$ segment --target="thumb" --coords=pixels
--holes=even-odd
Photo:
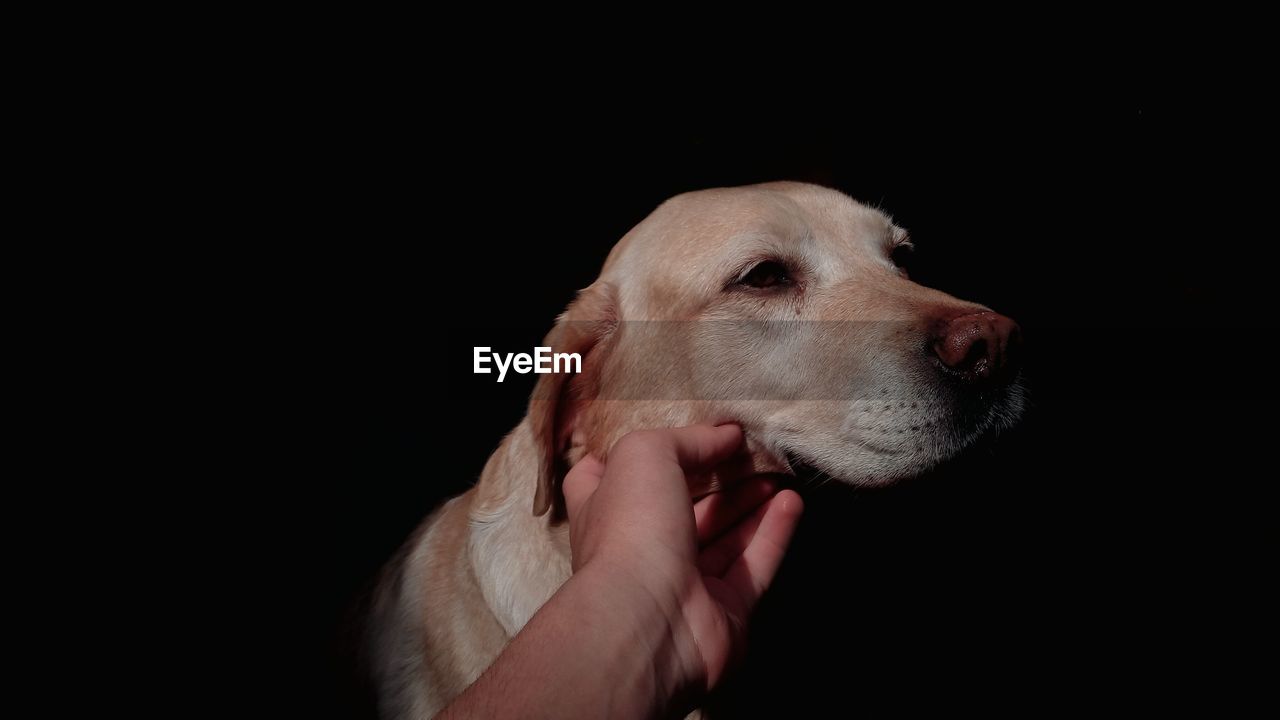
[[[670,430],[668,436],[672,443],[678,461],[687,473],[710,470],[733,455],[742,445],[744,438],[741,428],[736,423],[717,426],[697,425]]]

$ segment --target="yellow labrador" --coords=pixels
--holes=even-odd
[[[373,606],[371,642],[381,713],[388,718],[430,718],[478,677],[537,610],[570,575],[570,553],[558,485],[567,468],[588,452],[603,458],[620,437],[634,429],[736,421],[745,429],[751,471],[794,473],[803,466],[858,485],[880,484],[915,474],[953,455],[981,434],[1016,419],[1022,404],[1016,366],[1018,327],[991,310],[912,283],[892,258],[910,243],[905,232],[883,214],[830,189],[794,182],[685,193],[663,204],[614,246],[597,281],[579,294],[544,342],[556,352],[581,354],[581,373],[541,374],[526,416],[489,459],[475,488],[441,507],[425,521],[384,573]],[[714,476],[692,490],[696,495],[716,488]]]

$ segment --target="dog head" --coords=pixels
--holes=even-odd
[[[555,484],[566,468],[587,452],[603,457],[618,438],[633,429],[735,421],[744,427],[753,472],[793,472],[803,464],[852,484],[875,485],[914,475],[955,454],[984,433],[1014,421],[1023,407],[1017,369],[1019,334],[1017,324],[985,307],[913,283],[894,259],[911,245],[906,232],[885,215],[830,189],[796,183],[771,184],[685,193],[663,204],[615,245],[597,281],[579,294],[545,342],[558,352],[579,352],[584,359],[580,376],[544,375],[531,401],[529,417],[545,453],[534,511],[544,513],[555,498]]]

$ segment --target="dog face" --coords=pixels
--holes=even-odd
[[[553,481],[557,458],[572,463],[586,451],[602,456],[619,437],[636,428],[736,421],[746,430],[752,471],[793,472],[802,464],[853,484],[874,485],[913,475],[953,455],[983,433],[1014,420],[1022,409],[1017,375],[1018,326],[986,308],[913,283],[893,259],[910,245],[906,232],[881,213],[830,189],[795,183],[772,184],[688,193],[664,203],[614,247],[598,280],[575,301],[546,342],[557,349],[586,350],[583,373],[569,381],[542,381],[529,411],[549,456],[544,485]],[[551,490],[538,493],[544,510]]]

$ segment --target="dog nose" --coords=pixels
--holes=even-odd
[[[1021,336],[1019,325],[1009,318],[991,311],[983,311],[959,316],[946,322],[941,326],[933,345],[933,350],[944,366],[967,382],[1007,381],[1016,371]]]

